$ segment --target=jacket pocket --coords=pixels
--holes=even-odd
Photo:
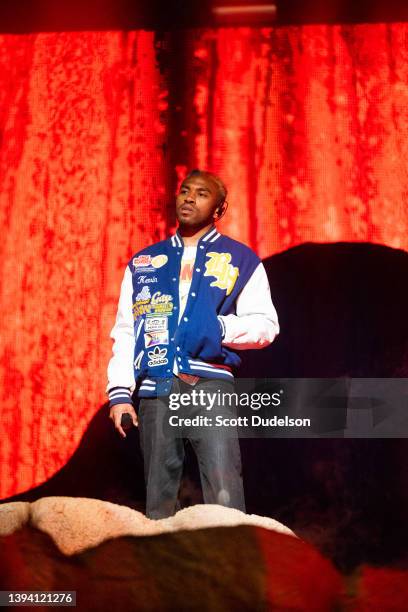
[[[217,317],[217,314],[213,308],[196,308],[193,314],[192,320],[188,322],[185,328],[185,351],[189,357],[198,358],[211,362],[219,360],[222,356],[222,336],[220,323]]]

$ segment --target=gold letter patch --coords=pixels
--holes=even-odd
[[[211,286],[226,290],[226,294],[229,295],[233,289],[239,273],[239,268],[233,266],[230,262],[232,257],[230,253],[225,253],[211,252],[205,255],[211,259],[205,264],[206,270],[204,276],[213,276],[217,279],[211,283]]]

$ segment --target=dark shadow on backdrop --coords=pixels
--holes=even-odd
[[[66,496],[95,498],[129,506],[136,510],[144,512],[144,501],[145,493],[142,458],[140,449],[138,432],[134,428],[128,432],[126,440],[122,440],[115,431],[111,421],[108,417],[109,411],[106,403],[96,412],[82,438],[77,449],[64,467],[44,483],[32,489],[2,501],[27,501],[31,502],[43,497],[52,496]]]
[[[405,288],[408,271],[408,253],[380,245],[360,243],[317,244],[307,243],[264,260],[281,327],[281,334],[271,346],[262,351],[246,352],[239,376],[248,377],[309,377],[344,378],[345,386],[349,378],[408,377],[408,293]],[[365,560],[372,563],[406,562],[407,532],[406,528],[408,471],[406,459],[408,444],[406,439],[341,439],[345,425],[345,406],[337,411],[336,425],[331,430],[328,418],[326,435],[334,439],[306,439],[242,440],[245,478],[249,512],[274,515],[316,544],[342,567],[347,569]],[[307,380],[301,393],[307,393]]]

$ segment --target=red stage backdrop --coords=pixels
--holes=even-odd
[[[149,32],[63,33],[0,37],[0,210],[3,231],[0,244],[1,380],[0,497],[10,496],[48,479],[73,453],[90,419],[105,400],[105,371],[110,352],[109,331],[113,324],[123,268],[133,252],[153,241],[164,237],[173,225],[172,196],[178,179],[190,167],[208,168],[222,175],[229,188],[230,210],[220,229],[250,245],[263,257],[305,241],[370,241],[407,249],[408,69],[407,24],[376,25],[200,30],[161,34]]]

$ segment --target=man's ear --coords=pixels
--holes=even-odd
[[[225,214],[227,210],[228,206],[228,202],[227,201],[223,201],[217,208],[214,213],[214,220],[217,221],[221,219]]]

